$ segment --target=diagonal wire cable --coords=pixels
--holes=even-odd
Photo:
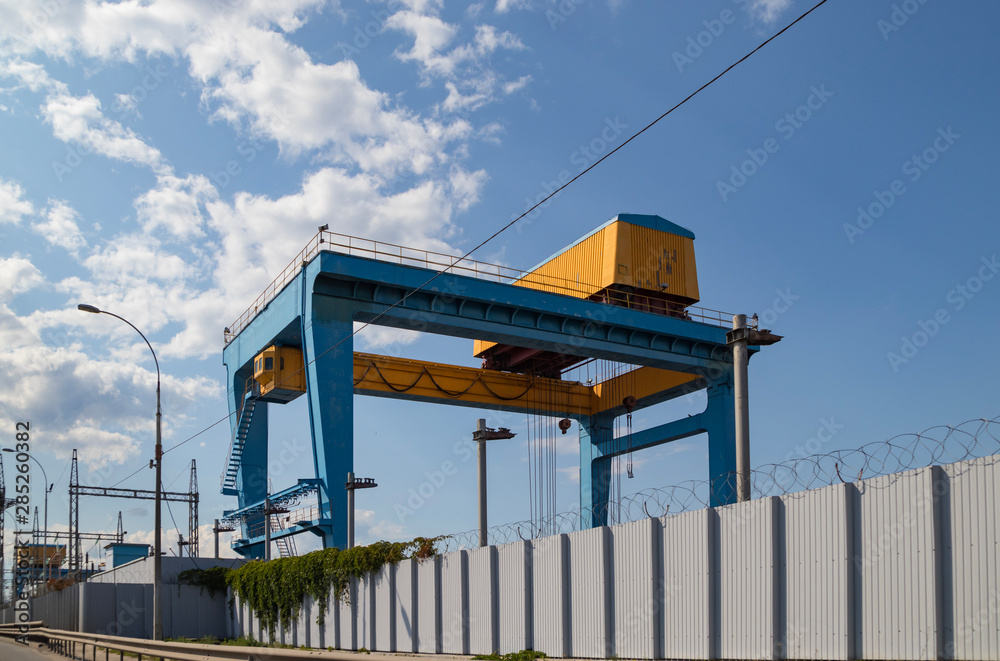
[[[586,175],[647,131],[783,34],[827,2],[827,0],[820,1],[725,69],[643,127],[582,171],[496,231],[449,265],[437,272],[421,284],[403,295],[400,299],[380,312],[371,319],[309,361],[310,364],[337,348],[360,332],[403,304],[414,294],[424,289],[480,249],[495,239],[525,217]],[[185,444],[205,432],[230,418],[234,414],[229,414],[201,431],[163,451],[165,454]]]

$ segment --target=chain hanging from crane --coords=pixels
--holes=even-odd
[[[622,400],[626,411],[626,446],[628,451],[626,468],[628,479],[634,478],[632,444],[632,414],[637,402],[636,398],[632,395],[628,395]]]

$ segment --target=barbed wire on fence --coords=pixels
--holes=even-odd
[[[954,426],[944,425],[932,427],[918,433],[901,434],[882,441],[865,444],[859,448],[838,450],[796,458],[780,463],[762,465],[751,471],[751,494],[753,498],[782,495],[922,468],[993,456],[1000,460],[1000,416],[989,419],[973,419]],[[579,508],[558,514],[545,520],[527,520],[499,525],[488,529],[487,536],[491,546],[588,529],[595,520],[615,524],[709,508],[713,504],[712,489],[719,493],[735,493],[737,475],[731,473],[713,480],[692,480],[666,487],[645,489],[607,504],[595,513],[593,508]],[[443,552],[478,547],[478,528],[446,536],[439,544]]]

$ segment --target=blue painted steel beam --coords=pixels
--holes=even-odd
[[[320,261],[322,273],[315,281],[315,292],[343,301],[354,309],[354,320],[369,321],[382,314],[377,324],[471,339],[479,339],[582,356],[602,358],[690,373],[706,374],[709,362],[732,363],[724,328],[590,301],[462,276],[442,275],[424,290],[415,291],[432,275],[431,271],[331,253],[321,253],[310,267]],[[404,304],[390,308],[405,296]]]

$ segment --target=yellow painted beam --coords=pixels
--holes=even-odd
[[[542,412],[548,411],[556,415],[580,416],[590,414],[592,389],[579,383],[542,378],[533,378],[517,374],[355,352],[353,370],[355,391],[364,394],[394,396],[423,400],[460,401]]]
[[[632,395],[642,404],[643,400],[696,380],[694,375],[647,367],[642,367],[591,387],[579,383],[459,366],[355,352],[353,369],[354,389],[361,394],[389,396],[422,400],[459,401],[476,404],[571,416],[589,415],[620,407],[625,396]]]
[[[696,375],[649,367],[641,367],[597,384],[592,388],[593,394],[591,408],[592,414],[622,406],[622,400],[629,395],[634,396],[641,406],[643,400],[663,392],[692,382],[701,377]]]

